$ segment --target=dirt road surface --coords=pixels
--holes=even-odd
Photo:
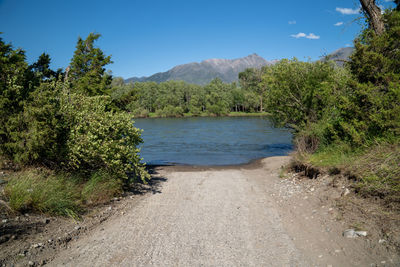
[[[51,266],[234,266],[368,266],[393,265],[390,259],[371,254],[363,239],[346,239],[341,234],[345,226],[331,219],[329,212],[323,212],[324,207],[314,211],[297,201],[288,202],[278,197],[282,184],[279,177],[280,167],[288,161],[289,157],[275,157],[265,159],[253,165],[221,168],[165,167],[158,170],[157,177],[164,181],[158,191],[145,197],[132,208],[117,217],[105,222],[88,235],[72,243],[70,248],[63,251],[47,264]],[[284,190],[294,190],[296,187],[288,187]]]

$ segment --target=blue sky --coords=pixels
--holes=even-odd
[[[103,35],[97,44],[107,55],[112,55],[113,64],[108,66],[115,76],[129,77],[148,75],[167,70],[176,65],[212,58],[236,58],[256,53],[268,60],[296,57],[304,61],[310,58],[314,60],[341,47],[351,45],[354,38],[360,31],[362,26],[362,17],[357,11],[360,2],[353,0],[324,1],[318,0],[301,1],[211,0],[153,0],[131,1],[115,0],[111,1],[75,0],[0,0],[0,30],[3,40],[25,50],[29,62],[34,62],[43,51],[51,55],[53,68],[67,67],[74,52],[78,36],[85,38],[91,31]],[[381,0],[381,5],[390,6],[390,1]]]

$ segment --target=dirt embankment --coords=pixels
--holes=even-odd
[[[200,265],[213,266],[368,266],[394,266],[400,264],[398,252],[391,246],[388,238],[382,236],[372,222],[363,223],[364,218],[357,213],[346,211],[341,205],[342,201],[352,201],[354,195],[346,190],[346,185],[335,184],[331,177],[319,177],[315,179],[300,179],[298,174],[289,173],[286,178],[279,178],[281,166],[289,162],[290,157],[274,157],[261,160],[250,165],[214,168],[176,167],[156,168],[153,180],[158,182],[157,187],[149,187],[148,192],[140,196],[126,197],[93,213],[93,225],[88,227],[84,223],[90,223],[90,217],[65,228],[84,233],[75,235],[53,249],[46,233],[53,232],[52,228],[66,223],[50,222],[35,234],[35,241],[30,234],[26,241],[30,246],[23,255],[6,258],[5,263],[20,263],[37,265],[46,263],[50,266],[146,266],[151,265],[196,266]],[[343,232],[350,228],[366,231],[367,236],[344,237]],[[13,244],[17,244],[15,239],[2,244],[1,257],[10,252]],[[54,243],[60,243],[55,235]],[[115,214],[108,217],[107,213]],[[43,245],[34,247],[39,243]]]

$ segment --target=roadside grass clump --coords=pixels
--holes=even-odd
[[[395,207],[400,207],[400,142],[393,140],[390,142],[385,141],[357,149],[352,148],[345,144],[337,144],[323,147],[312,153],[304,153],[296,152],[295,157],[297,164],[308,164],[316,167],[330,174],[341,174],[345,177],[354,181],[352,187],[361,195],[365,197],[371,196],[383,199],[388,206]]]
[[[350,172],[357,177],[357,181],[355,185],[357,191],[361,194],[366,196],[368,195],[377,196],[385,199],[386,203],[391,205],[395,203],[400,204],[400,147],[399,143],[385,143],[383,144],[379,144],[373,147],[368,151],[355,159],[354,164],[348,167]]]
[[[337,144],[321,148],[312,154],[308,155],[308,162],[313,165],[317,167],[327,168],[328,170],[332,168],[342,168],[345,166],[352,165],[357,157],[357,156],[362,154],[362,149],[355,150],[350,147],[347,144],[343,143],[341,144]]]
[[[40,212],[56,215],[68,216],[76,214],[81,210],[80,199],[80,186],[75,179],[66,179],[65,177],[56,175],[50,171],[44,171],[28,169],[13,175],[6,186],[4,192],[9,201],[9,205],[15,210],[21,212],[26,212],[34,210]]]
[[[84,185],[82,189],[81,197],[85,205],[94,205],[104,203],[108,201],[112,198],[116,196],[121,194],[123,190],[122,189],[123,184],[122,184],[121,180],[115,179],[110,175],[106,173],[99,171],[100,172],[93,173],[88,181]]]
[[[4,195],[12,209],[19,212],[37,212],[71,217],[75,219],[84,211],[85,207],[98,205],[107,202],[114,197],[120,195],[123,191],[123,181],[103,171],[94,172],[87,180],[82,174],[58,173],[48,169],[41,168],[39,169],[28,169],[12,174],[4,190]]]

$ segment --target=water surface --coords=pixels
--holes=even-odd
[[[202,117],[200,118],[165,118],[135,119],[135,126],[144,130],[142,134],[144,142],[141,146],[141,156],[148,165],[165,165],[174,164],[208,166],[217,165],[232,165],[248,163],[253,160],[265,157],[286,155],[292,150],[291,137],[291,133],[285,129],[274,128],[266,117]]]

